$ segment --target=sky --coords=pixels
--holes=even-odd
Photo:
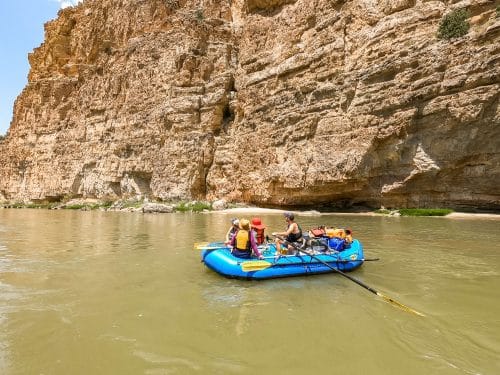
[[[43,42],[44,34],[44,23],[55,18],[59,9],[76,4],[79,0],[0,0],[0,136],[6,133],[12,119],[14,101],[26,85],[29,69],[28,54]]]

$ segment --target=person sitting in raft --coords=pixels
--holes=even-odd
[[[232,249],[231,253],[235,256],[241,258],[249,258],[252,256],[252,252],[260,259],[264,259],[263,255],[259,251],[256,242],[255,237],[255,233],[250,228],[250,222],[246,219],[241,219],[239,223],[239,230],[230,242]]]
[[[261,218],[255,217],[251,219],[251,227],[252,229],[256,235],[256,241],[257,245],[260,245],[264,243],[265,237],[264,232],[266,228],[266,226],[262,224]]]
[[[232,218],[231,221],[231,226],[226,234],[225,240],[224,244],[227,245],[231,242],[232,239],[238,231],[239,229],[239,222],[238,218]]]
[[[302,234],[302,230],[298,224],[294,220],[294,214],[290,212],[286,212],[283,214],[287,223],[287,230],[284,232],[273,232],[272,235],[277,236],[285,237],[285,240],[290,243],[294,243],[303,240]],[[282,241],[278,238],[276,238],[276,243],[277,255],[282,252]],[[285,249],[285,254],[295,254],[296,250],[292,245],[288,245],[286,251]]]

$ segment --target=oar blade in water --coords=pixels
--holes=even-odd
[[[423,316],[424,317],[425,315],[391,298],[382,294],[383,293],[377,292],[376,294],[385,300],[385,301],[394,305],[405,311],[412,313],[419,316]]]
[[[333,267],[329,264],[325,262],[311,253],[303,249],[279,236],[274,236],[283,241],[285,244],[290,245],[300,252],[307,254],[318,261],[331,269],[335,272],[349,279],[354,282],[360,286],[381,297],[387,302],[392,304],[392,305],[400,308],[405,311],[412,313],[419,316],[425,316],[425,315],[402,304],[396,301],[391,298],[384,295],[373,288],[367,285],[361,281],[353,277],[346,274],[338,269]]]

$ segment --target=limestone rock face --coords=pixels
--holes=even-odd
[[[0,197],[15,200],[59,200],[66,196],[108,198],[143,196],[164,199],[224,199],[268,205],[306,205],[329,204],[340,206],[460,207],[500,209],[500,18],[496,17],[494,1],[466,0],[459,2],[412,0],[355,1],[325,0],[85,0],[81,5],[61,11],[57,19],[46,24],[45,42],[29,56],[31,67],[28,84],[16,101],[13,120],[7,138],[0,142]],[[469,11],[471,28],[466,36],[446,41],[435,38],[442,15],[464,6]]]

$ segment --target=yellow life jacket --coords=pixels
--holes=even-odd
[[[327,228],[326,231],[326,235],[330,238],[339,237],[337,238],[345,239],[346,235],[346,233],[344,229],[338,228]]]
[[[239,251],[243,251],[250,252],[250,240],[249,236],[250,234],[247,230],[240,229],[236,235],[235,248],[239,250]]]

